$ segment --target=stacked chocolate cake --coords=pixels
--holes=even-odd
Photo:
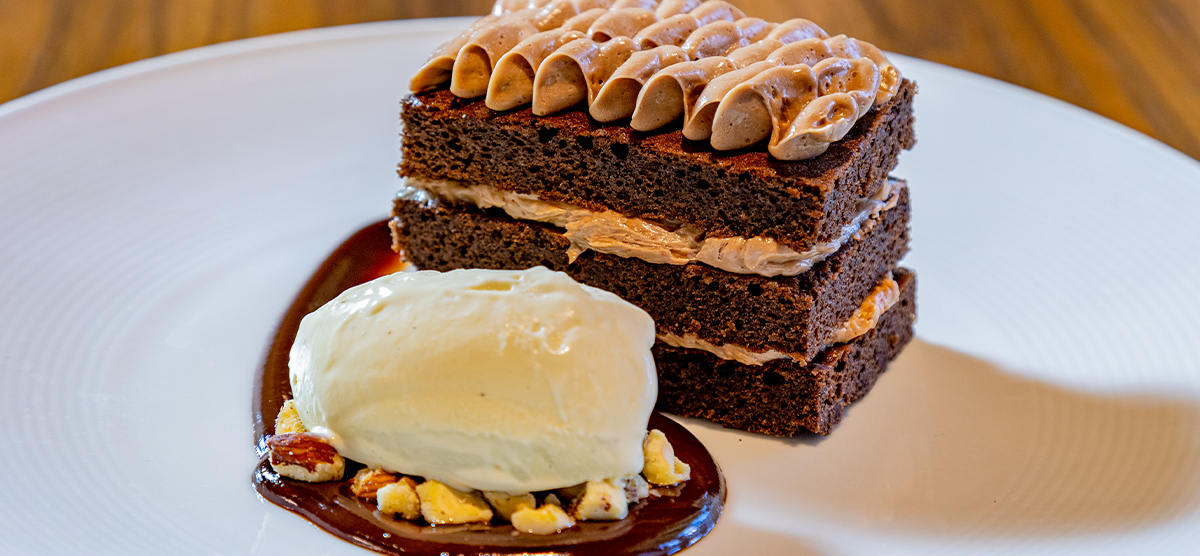
[[[749,18],[724,2],[665,2],[656,10],[618,5],[591,9],[563,0],[543,6],[505,7],[435,53],[401,106],[404,129],[400,174],[407,180],[393,207],[394,248],[421,269],[548,267],[619,295],[647,311],[656,321],[660,411],[712,420],[742,430],[785,436],[804,430],[829,435],[847,405],[863,396],[911,337],[915,311],[915,275],[897,264],[908,248],[909,196],[905,182],[889,177],[900,151],[914,145],[912,106],[915,84],[902,78],[872,46],[843,37],[830,38],[805,19],[775,24]],[[525,57],[533,103],[496,111],[496,91],[512,91],[503,74],[505,54],[515,52]],[[682,112],[649,130],[638,112],[655,101],[654,79],[664,74],[679,82]],[[632,99],[614,110],[602,106],[605,85],[635,74]],[[748,146],[718,140],[725,123],[750,121],[769,115],[767,135],[752,125],[735,130]],[[484,94],[469,89],[481,66],[470,61],[485,52],[492,79]],[[779,52],[802,43],[807,58],[747,58],[747,51]],[[543,114],[551,92],[556,100],[580,94],[581,102]],[[703,50],[714,35],[739,39],[715,54]],[[697,84],[676,76],[726,63]],[[683,22],[675,40],[654,23]],[[576,62],[565,71],[546,68],[564,59]],[[554,25],[553,10],[577,12]],[[610,20],[651,22],[637,29]],[[717,111],[703,111],[707,93]],[[496,42],[498,25],[508,38]],[[577,89],[562,93],[564,81]]]

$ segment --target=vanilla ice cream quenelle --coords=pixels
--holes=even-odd
[[[539,267],[523,271],[472,270],[401,272],[350,289],[303,319],[290,354],[290,379],[296,408],[307,430],[325,436],[341,455],[367,465],[436,480],[456,488],[521,493],[570,486],[591,480],[635,474],[643,469],[643,440],[657,393],[656,373],[650,349],[655,339],[653,321],[645,312],[610,293],[577,283],[564,274]]]

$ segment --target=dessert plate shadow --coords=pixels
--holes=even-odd
[[[7,428],[0,447],[0,553],[366,554],[255,496],[250,480],[256,464],[251,416],[252,380],[278,319],[318,263],[353,231],[385,216],[397,184],[398,100],[425,53],[466,25],[465,19],[403,21],[307,31],[212,46],[114,68],[0,105],[0,415]],[[1047,97],[959,70],[898,56],[897,66],[918,82],[918,145],[895,172],[910,181],[914,207],[912,251],[904,263],[920,276],[918,338],[828,438],[771,439],[686,420],[726,472],[730,502],[714,532],[685,553],[892,554],[1189,554],[1200,542],[1200,328],[1198,313],[1200,164],[1134,131]]]

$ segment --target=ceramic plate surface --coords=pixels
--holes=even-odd
[[[316,30],[219,45],[132,64],[59,85],[0,107],[0,466],[0,554],[366,554],[255,496],[250,480],[255,461],[250,417],[252,380],[276,321],[316,265],[351,232],[386,215],[397,184],[398,101],[412,72],[432,48],[466,25],[467,19],[408,21]],[[1200,240],[1200,164],[1124,127],[1036,93],[919,60],[898,57],[897,65],[918,83],[918,146],[894,173],[910,180],[913,201],[912,250],[905,263],[920,275],[918,338],[830,437],[775,440],[688,421],[728,474],[729,502],[721,524],[688,554],[1188,554],[1200,545]]]

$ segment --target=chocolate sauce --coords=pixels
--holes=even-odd
[[[350,237],[325,261],[292,304],[278,328],[256,381],[253,414],[260,463],[252,480],[261,497],[300,515],[342,540],[385,554],[442,555],[526,554],[599,555],[668,555],[692,545],[709,532],[718,520],[725,498],[725,481],[716,464],[701,443],[683,427],[659,413],[652,414],[647,428],[661,430],[671,442],[677,456],[691,466],[691,478],[678,486],[654,489],[655,494],[630,507],[628,517],[619,521],[584,521],[556,535],[521,534],[510,525],[457,525],[433,527],[380,514],[373,502],[353,496],[348,481],[307,483],[279,477],[266,460],[266,440],[274,431],[274,418],[285,400],[291,397],[287,363],[289,352],[301,319],[348,288],[401,269],[402,261],[391,250],[386,220],[369,226]],[[347,478],[361,467],[347,461]]]

